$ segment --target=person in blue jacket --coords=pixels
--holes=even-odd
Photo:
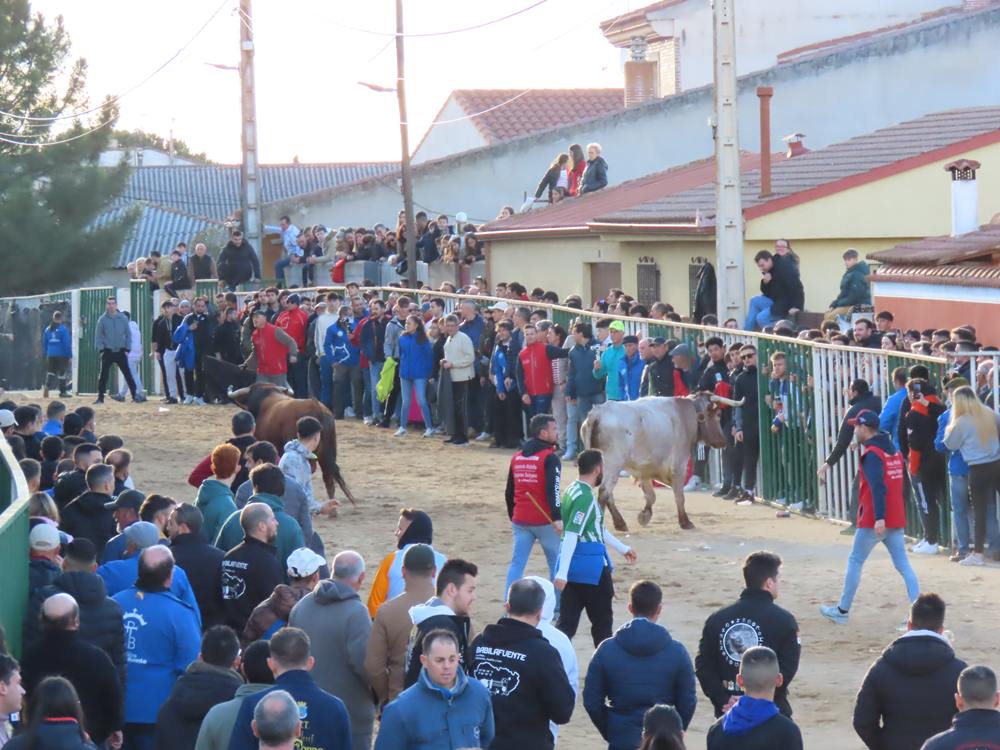
[[[284,690],[298,703],[301,725],[301,734],[294,746],[314,750],[352,750],[352,741],[350,719],[345,705],[341,700],[318,687],[309,672],[315,663],[310,651],[311,644],[308,635],[299,628],[286,627],[277,631],[271,638],[268,664],[275,676],[274,684],[267,689],[247,696],[240,707],[228,745],[228,750],[258,750],[258,741],[253,733],[251,724],[256,707],[263,698],[273,691]]]
[[[54,311],[52,317],[52,322],[43,330],[42,341],[42,347],[47,359],[47,370],[43,393],[43,398],[48,398],[48,391],[57,385],[60,398],[69,396],[67,385],[70,375],[70,361],[73,355],[71,334],[69,328],[64,324],[61,311]]]
[[[951,411],[950,406],[939,418],[934,444],[937,451],[948,455],[948,469],[952,511],[952,523],[957,541],[957,548],[949,559],[954,562],[959,562],[970,554],[971,518],[970,512],[971,500],[969,485],[969,467],[959,450],[951,451],[944,444],[945,431],[950,421]],[[956,388],[970,383],[965,378],[957,377],[951,379],[944,387],[949,395]],[[905,396],[905,385],[903,390]]]
[[[641,395],[641,387],[642,375],[646,364],[638,353],[639,338],[633,334],[623,337],[624,355],[617,363],[617,376],[619,384],[619,391],[623,400],[629,401],[638,400]]]
[[[196,360],[195,343],[195,333],[198,327],[198,319],[194,313],[188,313],[184,318],[173,334],[173,341],[177,345],[176,354],[176,362],[183,372],[185,391],[188,395],[185,399],[185,403],[195,403],[195,386],[194,373]]]
[[[496,339],[490,362],[490,380],[494,386],[495,396],[491,401],[493,436],[491,447],[515,449],[520,447],[523,434],[521,401],[518,394],[517,373],[518,352],[513,341],[514,326],[510,320],[501,320],[496,326]],[[588,369],[587,379],[599,389],[601,384],[594,381]]]
[[[404,436],[407,431],[411,399],[415,392],[425,428],[424,437],[431,437],[434,433],[427,393],[427,381],[431,378],[433,370],[433,347],[426,334],[422,319],[417,315],[408,315],[404,330],[399,339],[399,373],[402,402],[400,424],[395,436]]]
[[[692,718],[697,702],[694,669],[688,652],[680,642],[673,639],[667,630],[657,622],[662,610],[662,591],[656,583],[645,580],[634,583],[629,592],[629,610],[634,618],[599,645],[588,668],[583,693],[584,706],[595,726],[607,742],[609,750],[634,750],[641,742],[644,714],[652,706],[663,703],[675,706],[686,730]]]
[[[352,407],[357,410],[357,417],[361,418],[363,387],[360,366],[360,348],[351,343],[351,336],[359,321],[351,318],[351,308],[345,305],[340,308],[338,321],[328,327],[324,340],[323,348],[327,361],[333,366],[324,368],[325,373],[321,373],[321,380],[325,378],[323,387],[332,389],[332,400],[335,419],[343,419],[346,411],[344,392],[348,381],[352,390]]]
[[[122,608],[127,664],[124,731],[126,747],[152,750],[155,746],[155,723],[160,706],[168,699],[176,681],[198,657],[201,639],[200,620],[196,609],[173,594],[170,588],[176,569],[170,548],[155,544],[139,553],[136,583],[114,596],[113,600]]]
[[[112,597],[132,586],[137,581],[140,554],[144,550],[158,544],[165,544],[167,540],[161,540],[158,526],[149,522],[139,521],[129,526],[123,533],[127,543],[124,558],[109,561],[97,568],[96,572],[104,581],[108,597]],[[183,568],[176,567],[169,590],[178,598],[192,607],[198,618],[200,627],[201,617],[198,605],[188,578]]]
[[[374,750],[456,750],[460,748],[489,748],[495,736],[494,718],[490,693],[481,682],[469,679],[459,665],[459,644],[454,632],[438,628],[426,634],[422,640],[421,671],[417,682],[405,690],[385,708]]]
[[[894,447],[899,448],[899,421],[902,404],[907,395],[906,388],[906,383],[908,379],[908,370],[904,366],[893,369],[892,375],[893,385],[896,390],[886,400],[880,414],[880,429],[890,434]]]

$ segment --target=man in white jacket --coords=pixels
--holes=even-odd
[[[124,315],[129,319],[129,328],[131,339],[131,347],[127,355],[127,362],[136,386],[136,393],[144,392],[139,369],[139,365],[143,357],[142,336],[138,324],[131,317],[129,312],[123,311]],[[124,401],[128,388],[124,378],[119,378],[120,382],[118,396],[115,400]]]
[[[448,336],[444,346],[444,358],[441,363],[442,368],[449,370],[452,383],[452,392],[454,404],[454,435],[444,443],[461,446],[468,444],[468,419],[469,385],[474,376],[475,348],[469,336],[459,330],[459,321],[455,315],[450,315],[445,318],[445,329]]]
[[[537,582],[545,592],[545,601],[542,612],[541,620],[536,628],[541,631],[543,636],[558,652],[571,687],[576,695],[579,689],[579,671],[576,653],[569,638],[553,624],[556,602],[555,588],[550,580],[536,576],[528,576],[527,579]],[[558,726],[550,721],[550,728],[555,743],[558,738]]]

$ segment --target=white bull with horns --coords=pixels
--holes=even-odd
[[[679,524],[683,529],[695,528],[685,510],[684,484],[687,464],[699,440],[714,448],[724,448],[727,442],[720,423],[720,411],[723,406],[738,407],[744,404],[710,393],[703,392],[687,397],[650,397],[632,401],[610,402],[594,407],[580,429],[584,447],[601,450],[604,458],[604,473],[598,496],[601,505],[610,511],[616,531],[627,531],[627,524],[615,504],[613,492],[623,469],[639,480],[645,499],[645,505],[638,515],[639,524],[649,524],[656,497],[653,482],[657,480],[672,487],[676,504]]]

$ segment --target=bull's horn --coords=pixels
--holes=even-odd
[[[710,396],[710,401],[717,403],[733,407],[742,407],[745,402],[745,398],[737,401],[714,394]]]
[[[250,387],[245,387],[234,391],[231,387],[227,392],[227,396],[232,400],[236,401],[235,400],[247,397],[250,391]]]
[[[294,396],[294,390],[291,388],[287,386],[282,386],[280,389],[288,395],[290,396]]]

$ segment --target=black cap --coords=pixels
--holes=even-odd
[[[625,344],[639,344],[639,338],[634,335],[628,335],[623,338],[622,343]]]
[[[105,509],[114,510],[129,508],[138,511],[145,499],[143,493],[134,489],[125,489],[112,502],[104,504]]]

